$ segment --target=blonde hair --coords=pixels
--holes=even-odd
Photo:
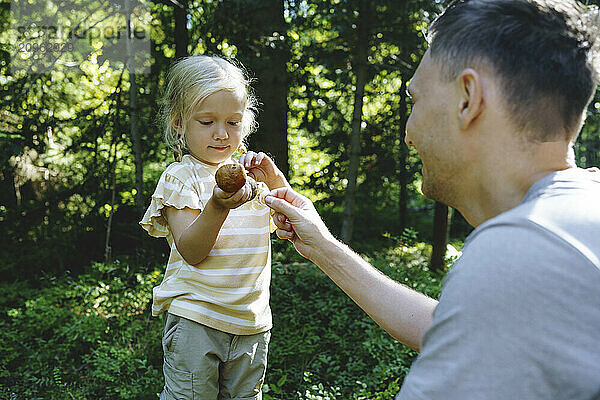
[[[162,99],[159,118],[164,131],[164,138],[170,149],[174,151],[175,159],[179,159],[187,147],[185,136],[186,125],[195,107],[210,95],[222,90],[230,91],[240,98],[244,104],[244,110],[242,120],[242,130],[244,139],[255,130],[257,125],[256,121],[257,101],[250,86],[251,81],[242,65],[232,60],[226,60],[217,56],[211,56],[197,55],[183,58],[177,61],[170,69],[167,75],[167,82]]]

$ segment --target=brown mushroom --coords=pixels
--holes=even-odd
[[[220,167],[216,172],[215,178],[218,186],[220,188],[224,191],[230,193],[234,193],[241,189],[248,181],[252,194],[250,200],[252,200],[256,195],[258,190],[258,186],[256,182],[253,178],[247,176],[245,169],[241,164],[238,163],[234,164],[226,164]]]

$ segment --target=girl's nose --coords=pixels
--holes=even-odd
[[[213,136],[215,139],[222,140],[227,139],[228,137],[227,131],[224,124],[216,124],[215,130]]]

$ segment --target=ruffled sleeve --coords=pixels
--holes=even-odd
[[[179,209],[187,208],[202,210],[203,208],[197,193],[184,183],[178,178],[166,172],[161,176],[155,191],[151,198],[151,202],[142,219],[139,223],[151,236],[158,237],[166,237],[169,233],[168,225],[162,214],[161,210],[166,207],[170,206]]]

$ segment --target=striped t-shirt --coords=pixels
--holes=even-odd
[[[149,206],[140,224],[154,237],[166,237],[170,248],[170,254],[162,283],[154,288],[152,314],[156,316],[165,311],[228,333],[242,335],[255,334],[268,330],[273,326],[269,304],[270,264],[271,260],[270,241],[271,224],[270,219],[270,209],[264,204],[264,194],[269,190],[264,183],[259,183],[259,194],[252,200],[230,211],[220,231],[214,247],[200,264],[189,265],[178,252],[168,225],[161,212],[163,208],[169,206],[181,209],[186,207],[201,210],[212,195],[215,184],[215,173],[218,167],[205,164],[190,155],[185,155],[181,161],[170,164],[161,176]]]

